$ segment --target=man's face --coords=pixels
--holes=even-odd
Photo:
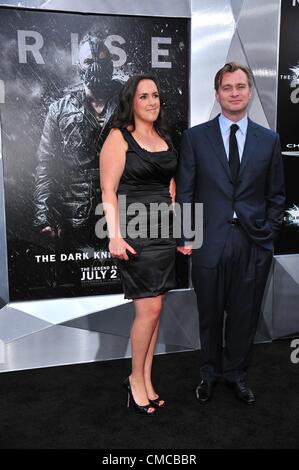
[[[239,119],[243,117],[246,113],[251,95],[251,90],[249,86],[247,75],[241,70],[239,69],[233,72],[227,72],[223,75],[221,84],[216,92],[216,99],[220,105],[222,112],[226,117],[231,118],[237,117]]]
[[[79,53],[79,62],[80,68],[85,71],[88,67],[90,65],[94,62],[94,59],[91,50],[90,44],[87,41],[80,46]],[[97,54],[97,58],[98,60],[111,58],[107,47],[103,44],[99,49]]]
[[[84,84],[87,95],[97,99],[104,100],[109,98],[110,94],[113,71],[113,65],[109,51],[103,42],[94,37],[90,37],[89,40],[80,45],[79,50],[79,60],[80,74]]]

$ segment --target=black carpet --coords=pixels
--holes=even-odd
[[[129,371],[129,360],[120,360],[7,373],[0,374],[0,449],[224,449],[290,449],[299,447],[299,364],[293,364],[290,359],[290,339],[256,345],[248,382],[256,394],[257,405],[249,406],[237,401],[232,392],[222,382],[217,385],[213,400],[205,404],[196,402],[194,390],[198,380],[198,351],[161,355],[155,358],[155,378],[156,388],[167,402],[167,407],[160,411],[158,416],[152,417],[139,416],[126,408],[126,396],[121,384]]]

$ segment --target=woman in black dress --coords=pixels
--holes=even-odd
[[[164,129],[159,90],[159,85],[155,76],[147,75],[140,75],[129,78],[120,94],[118,111],[113,127],[103,146],[100,157],[101,188],[110,241],[109,250],[112,256],[116,258],[126,298],[133,299],[135,308],[135,319],[131,330],[132,360],[132,374],[123,382],[128,392],[128,397],[137,412],[146,415],[153,415],[157,409],[165,405],[164,400],[160,399],[153,386],[151,378],[153,356],[158,335],[160,315],[164,293],[175,287],[175,241],[172,236],[172,201],[170,192],[177,163],[177,155]],[[125,202],[126,218],[120,216],[120,195]]]

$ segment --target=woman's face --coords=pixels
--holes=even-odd
[[[152,123],[156,121],[158,117],[160,110],[160,99],[157,87],[154,81],[147,79],[142,79],[138,84],[135,95],[133,101],[133,110],[135,121],[139,119],[140,120]]]

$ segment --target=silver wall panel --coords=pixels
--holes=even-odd
[[[285,255],[281,256],[277,256],[274,269],[273,282],[274,286],[273,301],[273,314],[272,319],[273,331],[272,338],[278,338],[284,336],[299,334],[299,255]]]
[[[52,324],[36,318],[21,311],[16,310],[6,305],[6,306],[1,309],[0,320],[0,340],[5,342],[9,342],[13,341],[22,337],[28,336],[42,330],[52,326]]]
[[[37,0],[9,1],[0,1],[0,5],[14,5],[20,7],[25,7],[40,8],[52,10],[68,11],[111,14],[143,15],[154,16],[179,17],[191,17],[191,0],[151,0],[151,3],[147,0],[61,0]]]
[[[213,84],[215,73],[226,61],[237,61],[248,65],[253,70],[255,81],[253,100],[250,110],[250,117],[265,126],[275,129],[276,119],[277,76],[278,64],[278,45],[280,4],[279,0],[266,0],[262,2],[258,0],[239,0],[231,1],[225,0],[206,2],[199,0],[193,0],[192,5],[192,18],[191,81],[191,125],[203,122],[216,115],[219,111],[219,104],[215,102]]]
[[[93,314],[59,325],[49,325],[41,323],[35,327],[35,331],[30,332],[27,325],[27,335],[21,327],[19,334],[15,329],[13,337],[5,339],[4,353],[0,362],[0,372],[17,370],[97,361],[130,357],[131,353],[129,335],[130,337],[130,327],[133,320],[133,306],[131,302],[120,307]],[[171,292],[167,296],[161,320],[161,325],[156,352],[157,354],[192,350],[199,348],[198,322],[196,312],[196,301],[194,291]],[[255,342],[269,341],[266,317],[262,315]],[[16,325],[23,316],[15,316],[18,312],[13,312],[11,319],[6,319]]]
[[[190,0],[171,0],[171,3],[167,0],[151,0],[150,2],[147,0],[97,0],[49,0],[43,3],[42,7],[47,9],[66,10],[82,12],[104,13],[115,14],[141,15],[156,16],[164,16],[191,17]]]
[[[255,79],[257,91],[270,127],[275,130],[276,124],[276,110],[278,63],[278,48],[279,34],[280,12],[280,0],[267,0],[245,0],[237,24],[237,29],[246,55],[247,63],[253,71]]]
[[[251,118],[260,124],[268,128],[270,127],[265,114],[263,108],[259,95],[258,90],[254,82],[252,90],[252,96],[249,108],[249,114]],[[249,65],[247,59],[244,49],[239,36],[238,31],[236,31],[233,36],[231,42],[226,59],[226,61],[235,61],[240,63]],[[215,99],[213,109],[210,116],[212,118],[216,116],[220,112],[220,108],[218,103]]]
[[[127,336],[104,334],[106,333],[69,328],[65,326],[56,325],[52,327],[35,333],[34,335],[23,337],[16,341],[5,343],[4,357],[0,366],[0,372],[71,364],[116,359],[130,357],[131,353],[129,337]],[[172,352],[186,351],[188,348],[179,345],[167,344],[159,341],[157,345],[156,354]]]
[[[273,303],[273,272],[275,261],[273,261],[271,269],[269,274],[264,297],[261,309],[261,314],[259,320],[256,334],[255,338],[254,343],[259,343],[268,342],[272,340],[273,336],[272,313]]]
[[[13,6],[35,8],[40,7],[44,2],[45,4],[44,0],[25,0],[21,1],[15,0],[8,0],[4,1],[0,1],[0,5]]]
[[[16,302],[12,302],[9,304],[11,308],[25,312],[35,317],[52,324],[58,324],[72,320],[94,312],[102,311],[107,309],[111,309],[120,305],[129,303],[131,301],[125,300],[123,294],[116,294],[114,295],[104,295],[85,297],[65,298],[46,300]]]
[[[215,73],[225,62],[235,28],[234,16],[229,1],[225,0],[212,0],[210,1],[192,0],[192,14],[191,23],[192,27],[191,40],[191,95],[190,100],[191,118],[190,122],[192,126],[205,121],[210,118],[214,103],[214,94],[213,84]]]
[[[164,306],[161,318],[160,335],[158,341],[162,344],[180,345],[181,348],[187,348],[194,349],[198,348],[199,343],[198,332],[199,331],[198,324],[197,315],[193,315],[196,310],[196,298],[193,290],[170,291],[165,298]],[[134,310],[133,303],[129,302],[128,304],[97,312],[63,323],[64,326],[88,330],[129,337],[131,327],[134,317]]]

